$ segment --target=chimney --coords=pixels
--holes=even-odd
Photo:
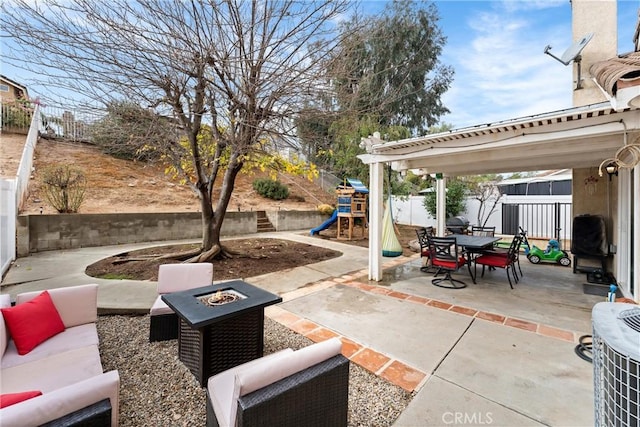
[[[575,89],[578,76],[578,65],[573,62],[573,107],[608,101],[604,95],[594,82],[589,70],[593,63],[612,58],[617,56],[617,0],[571,0],[573,43],[589,33],[594,33],[593,38],[581,53],[581,89]]]

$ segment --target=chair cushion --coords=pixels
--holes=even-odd
[[[508,257],[500,255],[495,255],[483,255],[475,259],[475,262],[478,264],[504,268],[506,265],[510,264]]]
[[[455,270],[466,263],[466,259],[462,256],[460,256],[457,263],[454,261],[445,261],[434,258],[432,262],[434,266],[441,267],[446,269]]]
[[[233,425],[237,408],[237,399],[239,395],[240,388],[236,381],[236,376],[237,372],[248,369],[253,366],[261,364],[269,360],[281,358],[285,355],[294,352],[289,348],[282,350],[234,367],[209,378],[207,385],[208,394],[217,419],[220,426],[229,426]]]
[[[42,395],[42,391],[34,390],[32,391],[28,391],[16,393],[8,393],[0,395],[0,408],[4,408],[11,405]]]
[[[44,291],[38,296],[27,302],[12,307],[0,309],[1,310],[13,340],[17,348],[19,354],[23,355],[28,353],[41,343],[65,330],[65,326],[48,292]]]
[[[43,391],[42,395],[3,409],[0,416],[3,427],[20,427],[25,426],[25,420],[29,419],[29,425],[42,425],[84,408],[105,398],[109,398],[111,405],[111,427],[117,427],[119,416],[119,396],[120,380],[118,371],[108,371],[65,386],[61,386],[49,392]]]
[[[181,291],[199,287],[211,285],[213,281],[213,264],[209,263],[193,263],[189,264],[163,264],[159,266],[158,275],[158,281],[157,290],[158,294],[162,294]]]
[[[4,320],[4,316],[0,313],[0,360],[4,354],[8,344],[9,338],[9,333]],[[8,294],[2,294],[0,297],[0,308],[6,308],[11,306],[10,295]]]
[[[66,328],[97,321],[97,304],[98,284],[88,284],[82,285],[49,289],[48,292]],[[22,304],[38,296],[40,291],[20,293],[16,297],[16,305]]]
[[[93,345],[98,346],[99,342],[96,323],[89,323],[87,324],[68,328],[62,332],[50,338],[36,347],[26,355],[19,355],[16,347],[14,341],[10,341],[3,357],[0,362],[0,368],[4,369],[23,364],[45,359],[51,356],[71,350]]]
[[[150,315],[153,316],[168,314],[171,314],[175,312],[162,300],[161,296],[158,296],[155,301],[150,310]]]
[[[341,352],[342,344],[339,338],[331,338],[331,339],[316,343],[286,355],[281,359],[267,361],[263,364],[237,372],[237,380],[240,385],[240,396],[243,396],[303,370],[309,367],[335,356]]]
[[[2,375],[0,379],[0,388],[3,393],[13,393],[28,390],[40,390],[45,394],[65,386],[73,384],[88,378],[102,374],[102,368],[99,351],[97,345],[90,345],[52,355],[46,358],[2,369]]]

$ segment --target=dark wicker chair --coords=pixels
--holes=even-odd
[[[110,427],[112,424],[111,418],[112,414],[112,408],[109,399],[103,399],[103,400],[62,417],[47,423],[41,425],[41,427],[62,427],[81,426],[104,427]]]
[[[349,360],[338,352],[338,353],[299,371],[234,399],[237,403],[235,418],[230,420],[231,424],[244,427],[259,426],[298,427],[347,426],[348,408]],[[224,427],[228,422],[219,421],[215,413],[211,395],[214,391],[211,381],[207,387],[206,422],[207,427]],[[264,372],[264,365],[259,362],[251,368]],[[289,360],[274,360],[286,366],[291,366]],[[239,374],[234,374],[237,382]],[[294,353],[289,353],[286,357]]]

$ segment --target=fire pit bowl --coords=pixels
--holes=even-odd
[[[238,300],[246,298],[246,296],[232,289],[224,289],[209,294],[203,295],[198,297],[198,300],[205,305],[212,307],[218,306],[234,302]]]

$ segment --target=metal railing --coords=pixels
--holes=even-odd
[[[318,177],[315,181],[316,185],[319,185],[324,190],[333,194],[336,187],[343,181],[335,175],[325,170],[320,169]]]
[[[5,132],[27,134],[34,120],[39,121],[39,129],[44,137],[63,139],[73,141],[91,141],[93,124],[105,117],[106,113],[104,109],[96,107],[86,106],[69,108],[52,105],[42,105],[28,101],[19,100],[17,101],[3,102],[0,107],[0,128]]]
[[[545,240],[554,239],[560,241],[563,250],[570,246],[569,244],[572,233],[572,204],[564,202],[546,203],[502,203],[502,233],[507,234],[517,234],[520,226],[526,231],[529,238]]]
[[[92,125],[106,116],[106,112],[102,109],[88,106],[69,108],[48,105],[41,108],[42,132],[44,137],[57,138],[74,141],[89,142],[92,140]]]

